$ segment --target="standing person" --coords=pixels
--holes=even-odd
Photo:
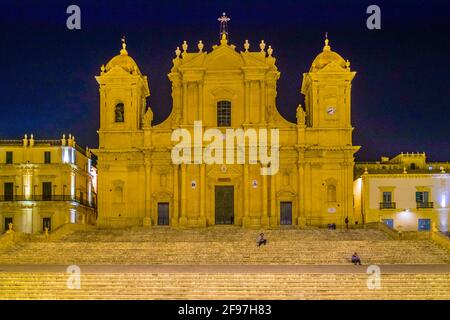
[[[349,222],[348,217],[345,218],[346,229],[348,230],[348,226]]]
[[[266,245],[267,241],[267,239],[265,239],[264,233],[260,233],[259,240],[258,238],[257,244],[258,242],[258,247],[262,246],[260,245],[262,244]]]

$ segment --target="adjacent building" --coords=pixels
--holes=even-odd
[[[450,163],[427,162],[425,153],[403,153],[391,159],[383,156],[380,161],[368,163],[356,163],[355,169],[356,177],[354,184],[354,204],[355,216],[364,222],[383,222],[392,228],[404,231],[426,231],[431,230],[435,231],[448,232],[450,208],[449,202],[450,196]]]
[[[0,140],[0,221],[2,230],[7,230],[12,222],[14,230],[26,233],[33,233],[42,232],[47,228],[51,231],[66,223],[95,223],[96,217],[97,170],[94,164],[90,150],[80,148],[70,134],[67,139],[65,135],[59,140],[35,140],[32,134],[29,139],[26,134],[22,140]]]

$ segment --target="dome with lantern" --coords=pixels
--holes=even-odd
[[[141,75],[141,73],[137,64],[133,58],[129,56],[126,47],[125,39],[123,37],[122,39],[122,49],[120,50],[120,54],[114,57],[106,64],[105,71],[106,72],[110,71],[112,69],[117,66],[121,67],[124,70],[129,73],[136,73],[140,75]]]
[[[322,52],[315,58],[311,66],[310,71],[311,72],[318,71],[322,69],[331,63],[335,63],[341,67],[344,68],[348,68],[349,64],[349,62],[347,61],[337,53],[331,50],[328,37],[326,35],[325,44],[325,45]]]

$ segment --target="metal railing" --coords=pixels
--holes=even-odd
[[[419,209],[428,208],[432,208],[434,207],[434,203],[432,202],[417,202],[417,207],[415,208]]]
[[[95,207],[94,201],[90,204],[86,198],[82,197],[67,195],[32,195],[28,196],[22,195],[0,195],[0,202],[11,201],[64,201],[75,202],[85,206],[91,207]]]
[[[380,205],[380,209],[395,209],[396,207],[396,202],[380,202],[379,205]]]

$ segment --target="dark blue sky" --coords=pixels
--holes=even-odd
[[[0,138],[20,138],[25,133],[34,133],[37,138],[59,138],[63,132],[75,134],[79,144],[96,147],[98,142],[99,112],[98,86],[94,78],[99,72],[99,67],[119,52],[121,35],[126,34],[128,52],[138,63],[142,72],[148,76],[151,95],[148,102],[154,110],[156,122],[161,122],[171,111],[170,83],[167,77],[176,48],[186,39],[193,49],[200,38],[209,50],[218,42],[219,25],[216,18],[224,11],[232,18],[229,27],[231,41],[240,50],[245,39],[249,39],[254,51],[262,38],[273,47],[281,77],[278,83],[277,107],[286,118],[294,121],[296,106],[304,101],[300,91],[302,73],[308,70],[313,59],[322,50],[324,34],[328,30],[332,49],[351,61],[352,69],[358,73],[353,82],[352,103],[352,122],[354,126],[354,144],[363,146],[357,154],[357,160],[376,160],[382,155],[392,156],[401,152],[426,152],[430,160],[450,160],[449,74],[450,70],[450,5],[448,1],[311,1],[160,1],[84,1],[76,0],[32,1],[0,0],[0,69],[2,73],[0,80]],[[66,29],[66,8],[71,4],[80,5],[82,17],[82,29],[73,31]],[[371,4],[380,5],[382,15],[382,30],[368,30],[366,26],[366,8]]]

